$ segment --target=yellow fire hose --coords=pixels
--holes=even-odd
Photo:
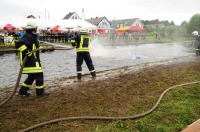
[[[200,81],[195,81],[193,82],[185,83],[177,85],[172,86],[168,88],[162,93],[157,101],[153,107],[147,111],[141,114],[135,115],[136,116],[119,117],[115,117],[97,116],[82,116],[72,117],[60,118],[44,122],[37,124],[36,124],[25,129],[18,131],[21,132],[25,132],[30,131],[36,128],[49,124],[56,123],[61,121],[74,120],[124,120],[135,119],[143,117],[151,113],[157,108],[163,97],[168,91],[177,87],[180,87],[193,84],[200,83]],[[20,69],[16,84],[14,89],[12,93],[9,98],[4,101],[0,104],[0,108],[1,107],[5,104],[10,100],[11,100],[14,95],[15,95],[17,88],[18,88],[22,73],[23,68],[25,63],[27,59],[27,55],[24,59]],[[40,50],[45,50],[43,49],[49,50],[53,49],[58,50],[70,50],[74,48],[56,48],[52,47],[50,48],[41,48],[34,50],[34,52]]]

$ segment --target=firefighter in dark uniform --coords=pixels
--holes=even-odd
[[[27,55],[28,57],[22,72],[24,74],[28,74],[28,76],[24,82],[21,86],[21,87],[18,94],[24,96],[29,96],[30,94],[28,91],[35,79],[36,83],[36,95],[39,96],[45,96],[49,95],[49,94],[45,92],[43,83],[44,81],[43,72],[40,61],[39,52],[41,51],[33,52],[31,51],[39,48],[39,44],[36,33],[37,27],[35,19],[33,19],[29,18],[31,19],[27,22],[27,26],[25,27],[26,33],[23,37],[19,39],[19,41],[15,43],[15,47],[17,48],[19,52],[20,64],[21,65],[25,56]]]
[[[77,75],[78,80],[81,80],[82,76],[82,68],[83,60],[84,60],[94,80],[96,77],[96,72],[90,55],[89,51],[89,47],[91,39],[89,34],[88,33],[85,29],[81,29],[80,32],[71,38],[71,43],[73,47],[76,47],[77,55],[76,61]]]
[[[197,56],[199,56],[200,54],[200,36],[198,35],[198,31],[196,31],[192,32],[192,33],[195,40],[194,44],[195,44],[196,57]]]

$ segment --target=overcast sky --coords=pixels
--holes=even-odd
[[[163,20],[168,20],[169,22],[174,21],[176,25],[180,25],[184,20],[189,21],[192,16],[197,13],[200,13],[200,0],[0,0],[0,16],[15,17],[26,17],[29,15],[33,15],[38,18],[38,16],[45,19],[45,8],[46,10],[46,18],[47,16],[47,10],[49,13],[49,19],[61,19],[70,12],[76,12],[82,18],[82,9],[84,9],[85,19],[89,19],[93,17],[100,17],[105,16],[109,20],[119,19],[138,18],[142,20],[152,20],[156,19]]]

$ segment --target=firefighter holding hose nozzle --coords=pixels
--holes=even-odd
[[[89,48],[90,43],[91,39],[89,34],[88,33],[85,29],[81,29],[80,32],[73,37],[70,39],[72,40],[70,40],[73,47],[76,47],[77,55],[76,61],[77,77],[78,80],[81,81],[82,75],[82,68],[83,60],[85,60],[87,66],[93,79],[97,78],[96,77],[96,72],[90,55]]]
[[[200,36],[198,35],[198,31],[196,31],[192,32],[192,33],[195,40],[195,44],[194,42],[195,46],[196,56],[199,56],[200,54]]]
[[[46,96],[50,94],[44,91],[44,79],[43,72],[40,61],[40,56],[39,58],[40,51],[32,52],[34,50],[40,47],[39,44],[38,38],[36,33],[37,29],[37,25],[35,19],[29,19],[27,23],[27,26],[25,27],[26,33],[23,37],[19,39],[19,41],[15,43],[15,47],[17,48],[19,52],[20,64],[22,65],[23,60],[27,54],[27,56],[28,56],[22,72],[22,74],[28,74],[28,76],[24,82],[21,86],[20,90],[19,90],[18,94],[22,96],[29,96],[28,90],[30,90],[31,86],[35,79],[36,83],[36,93],[37,97],[42,96]]]

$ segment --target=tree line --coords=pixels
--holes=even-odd
[[[177,36],[178,37],[191,37],[191,33],[194,31],[198,31],[200,34],[200,13],[197,13],[192,16],[188,22],[184,21],[182,22],[180,26],[174,25],[176,24],[172,21],[170,22],[167,20],[162,20],[160,21],[159,19],[151,20],[141,20],[144,25],[144,27],[148,34],[149,33],[158,33],[163,34],[163,37],[170,37],[172,38]],[[157,25],[156,27],[152,28],[147,26],[148,25]],[[165,25],[163,27],[159,26],[159,24]]]
[[[194,31],[198,31],[200,34],[200,13],[198,13],[194,15],[190,18],[190,21],[185,23],[186,28],[188,33],[190,33]]]
[[[169,22],[168,20],[161,20],[161,21],[158,19],[154,19],[156,20],[141,20],[144,25],[148,25],[157,24],[163,24],[164,26],[175,25],[174,21]]]

